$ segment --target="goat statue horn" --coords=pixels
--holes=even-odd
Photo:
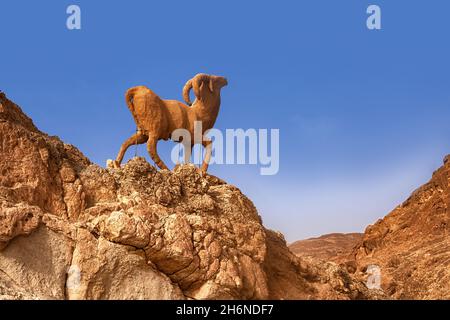
[[[197,74],[196,76],[187,82],[183,90],[183,96],[188,105],[192,105],[189,94],[191,89],[193,89],[195,95],[199,100],[200,96],[200,87],[203,81],[209,81],[210,77],[206,74]]]
[[[206,74],[198,74],[192,79],[193,81],[193,86],[194,94],[198,97],[200,94],[200,87],[204,81],[209,83],[210,79],[210,76]]]

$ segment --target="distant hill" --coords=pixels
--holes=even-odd
[[[290,250],[297,255],[303,257],[310,257],[328,261],[332,261],[341,256],[349,254],[356,245],[362,240],[363,234],[361,233],[331,233],[319,237],[302,240],[297,241],[289,245]]]

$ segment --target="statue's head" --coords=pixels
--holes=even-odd
[[[227,85],[228,83],[226,78],[221,76],[209,75],[200,73],[195,76],[187,82],[183,89],[183,97],[188,105],[192,105],[189,94],[192,88],[197,99],[201,100],[204,98],[213,97],[219,97],[221,88]]]

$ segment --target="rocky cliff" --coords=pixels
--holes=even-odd
[[[346,268],[349,273],[353,274],[362,281],[367,282],[369,277],[379,276],[381,288],[392,299],[450,299],[450,155],[444,158],[444,165],[435,172],[429,182],[419,188],[403,203],[382,219],[367,227],[364,234],[330,234],[315,238],[297,241],[290,245],[291,251],[302,257],[335,262]]]
[[[444,159],[444,165],[435,172],[430,181],[418,189],[402,204],[396,208],[384,218],[367,227],[362,240],[347,258],[346,266],[350,266],[349,270],[357,268],[356,275],[364,280],[367,267],[374,264],[380,268],[381,286],[392,298],[403,299],[450,299],[450,155]]]
[[[260,217],[252,202],[235,187],[211,175],[201,176],[193,165],[178,166],[172,171],[158,171],[142,158],[135,158],[119,169],[104,169],[93,163],[74,147],[39,131],[19,107],[0,92],[0,298],[8,299],[267,299],[361,299],[382,297],[378,292],[370,291],[336,264],[328,263],[315,264],[299,258],[290,252],[282,235],[264,228]]]

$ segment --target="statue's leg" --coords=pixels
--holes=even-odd
[[[141,144],[145,143],[148,139],[148,137],[144,134],[139,131],[138,132],[124,142],[121,147],[117,157],[115,161],[114,160],[114,165],[116,168],[119,167],[128,148],[133,145],[137,144]]]
[[[206,173],[208,169],[209,164],[212,153],[212,141],[210,140],[205,140],[207,141],[203,141],[202,144],[206,151],[205,157],[202,165],[201,170],[204,173]]]
[[[147,143],[147,148],[150,155],[152,159],[155,163],[160,169],[165,169],[169,170],[168,168],[160,158],[158,154],[157,153],[157,144],[158,140],[150,136]]]

